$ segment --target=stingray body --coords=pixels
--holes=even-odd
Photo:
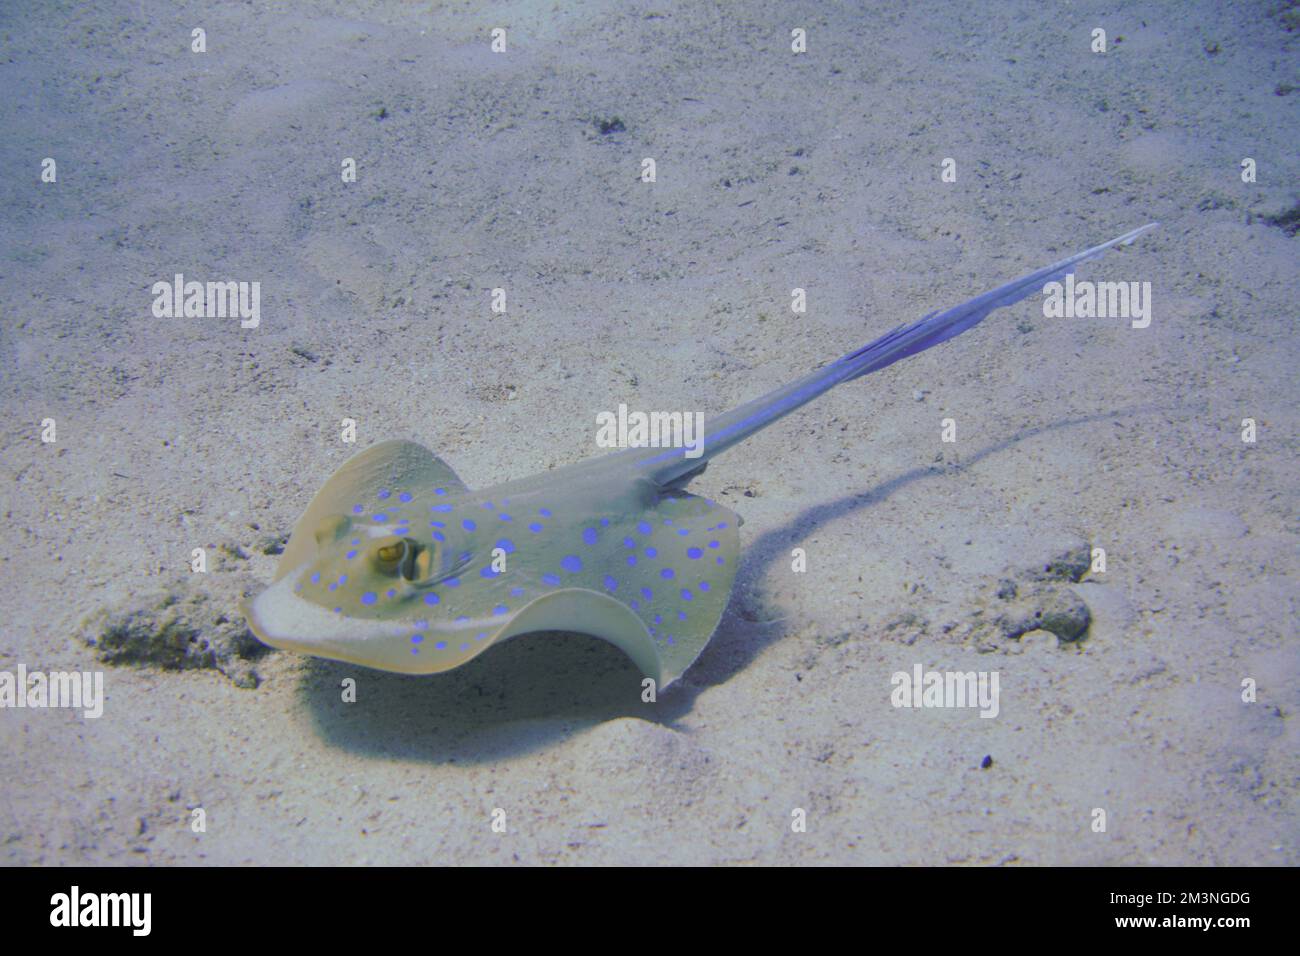
[[[416,442],[388,440],[347,461],[319,492],[295,526],[272,585],[244,608],[254,634],[272,646],[391,671],[432,674],[458,667],[504,639],[531,632],[557,630],[589,634],[614,643],[662,687],[676,679],[698,656],[718,625],[732,589],[739,553],[738,516],[722,506],[683,490],[716,455],[836,386],[957,336],[996,308],[1017,302],[1115,245],[1130,243],[1153,223],[1041,269],[962,304],[900,327],[787,386],[706,423],[702,456],[690,457],[686,449],[637,448],[611,453],[587,462],[479,491],[468,490],[448,465]]]

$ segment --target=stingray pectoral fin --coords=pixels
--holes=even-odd
[[[356,504],[374,504],[379,490],[388,489],[395,495],[402,490],[442,488],[453,494],[467,490],[465,485],[448,465],[421,444],[405,440],[390,440],[378,444],[350,458],[330,478],[317,494],[297,522],[276,570],[275,581],[313,558],[323,538],[346,533],[348,518]]]
[[[581,588],[570,588],[552,592],[535,600],[520,611],[507,626],[495,635],[492,644],[526,633],[541,631],[561,631],[585,634],[605,640],[622,650],[646,676],[653,678],[659,685],[663,674],[663,664],[654,640],[640,618],[623,603],[607,595]]]
[[[678,679],[698,657],[715,632],[728,605],[738,567],[740,544],[738,529],[742,519],[735,512],[711,500],[671,488],[663,493],[655,508],[655,543],[658,553],[653,561],[643,561],[636,567],[650,572],[648,578],[637,582],[640,611],[646,616],[664,667],[662,687]]]

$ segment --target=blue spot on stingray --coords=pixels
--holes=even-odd
[[[718,530],[722,530],[727,528],[728,524],[725,522],[721,522],[716,526]]]
[[[441,528],[445,527],[445,522],[434,520],[429,521],[430,527],[434,527]]]
[[[644,599],[648,601],[653,598],[653,593],[651,589],[647,587],[642,587],[640,592]]]
[[[681,621],[685,621],[687,618],[687,614],[683,611],[678,611],[678,619]]]
[[[705,581],[700,582],[698,586],[700,590],[706,592],[710,590],[711,586],[709,582]]]
[[[582,538],[585,544],[590,545],[596,544],[598,540],[598,532],[593,528],[585,528],[582,534]]]
[[[692,592],[688,589],[681,589],[681,596],[682,600],[687,601],[693,600],[693,596]]]
[[[496,541],[496,547],[502,549],[508,554],[515,552],[516,548],[512,541],[506,538]]]
[[[566,555],[561,560],[561,566],[567,571],[571,573],[578,573],[582,568],[582,563],[580,558],[575,555]]]
[[[432,536],[436,541],[441,542],[445,542],[446,540],[445,536],[441,532],[437,530],[432,530]]]
[[[440,603],[440,598],[436,593],[430,592],[424,596],[424,603],[431,606]]]
[[[629,602],[630,607],[634,610],[638,610],[640,605],[636,599],[631,599]]]
[[[355,539],[352,539],[350,543],[354,546],[358,546],[361,542],[359,538]]]
[[[364,592],[361,597],[361,602],[366,605],[371,605],[377,602],[377,595],[373,592]]]
[[[490,565],[483,567],[480,571],[480,575],[485,578],[491,578],[502,574]]]
[[[696,547],[692,547],[687,550],[687,555],[690,559],[695,560],[699,559],[703,553],[701,549]]]
[[[614,578],[612,576],[606,575],[603,582],[605,586],[608,590],[613,591],[617,589],[620,583]]]
[[[337,607],[333,609],[333,613],[340,614],[341,614],[341,607]]]
[[[538,513],[542,516],[548,518],[552,516],[552,512],[546,508],[541,508]]]
[[[411,639],[412,643],[421,643],[425,640],[425,635],[421,633],[417,633],[412,635]]]
[[[337,590],[338,584],[336,583],[332,583],[328,585],[328,590],[332,592]]]
[[[416,628],[421,631],[427,630],[428,626],[428,619],[422,619],[414,623]]]
[[[509,608],[505,605],[497,605],[493,610],[493,614],[496,616],[500,616],[509,613]]]
[[[312,584],[320,584],[320,574],[321,573],[317,572],[312,574],[310,579]]]
[[[683,528],[678,530],[678,534],[681,536],[686,536],[690,534],[690,529]]]
[[[512,517],[508,514],[503,512],[499,514],[500,520],[510,522],[508,521],[512,521]]]
[[[720,543],[715,540],[709,541],[708,547],[711,549],[717,549],[720,547]]]
[[[390,599],[395,597],[397,593],[395,589],[389,589],[386,593],[386,597]]]
[[[674,521],[670,518],[664,518],[662,522],[666,525],[671,525]]]
[[[719,565],[725,565],[725,559],[720,556],[716,558],[716,563]]]
[[[534,533],[538,533],[542,531],[544,526],[539,523],[535,522],[529,524],[529,530]]]
[[[601,518],[600,523],[602,527],[607,527],[610,522],[608,518]]]
[[[354,559],[358,553],[358,551],[354,549],[349,551],[348,551],[345,557],[349,560]]]
[[[670,568],[663,568],[660,573],[661,577],[665,579],[672,579],[675,575],[674,569]]]
[[[419,654],[419,648],[417,647],[412,647],[411,652],[414,656]]]
[[[458,577],[451,577],[442,582],[442,585],[449,588],[455,588],[460,586],[461,582]]]
[[[468,531],[472,531],[476,530],[476,526],[475,522],[470,519],[464,519],[462,522],[462,527]]]
[[[382,489],[377,493],[377,498],[381,500],[386,500],[391,496],[391,492],[386,489]]]
[[[461,623],[468,622],[470,619],[468,615],[460,615],[455,618],[455,623]]]
[[[442,488],[436,488],[434,491],[435,495],[445,495],[448,493],[446,489]]]
[[[403,525],[393,529],[393,533],[397,535],[406,535],[409,531],[409,526]]]
[[[383,513],[378,513],[371,517],[376,522],[385,522],[388,520],[388,516]]]
[[[653,530],[650,524],[644,521],[638,522],[637,528],[638,532],[644,535],[648,535],[652,534]]]
[[[662,624],[662,615],[656,614],[654,618],[655,624]]]
[[[560,578],[556,575],[549,573],[544,573],[541,577],[542,582],[550,586],[555,586],[560,584]]]
[[[637,559],[636,555],[629,555],[625,558],[629,567],[637,565]]]
[[[470,646],[469,643],[462,643],[460,646],[460,650],[463,651],[468,650]]]
[[[487,632],[481,632],[476,635],[475,639],[480,641],[485,639],[489,636]]]
[[[515,587],[510,591],[511,596],[518,597],[524,595],[525,589],[521,587]]]
[[[623,540],[624,547],[625,546],[632,549],[636,549],[636,541],[630,537],[625,537]]]
[[[399,495],[399,500],[404,503],[407,503],[411,501],[413,496],[408,492],[401,492]]]
[[[437,504],[431,506],[431,510],[437,512],[450,512],[454,510],[452,505],[448,504]]]
[[[645,555],[650,558],[654,558],[657,557],[657,549],[653,547],[645,547]]]
[[[490,501],[485,501],[481,504],[483,508],[489,510],[494,510],[494,504]]]
[[[345,574],[339,576],[338,582],[339,587],[343,585],[347,582],[347,575]]]
[[[354,505],[352,510],[354,514],[359,514],[363,512],[364,508],[361,504]]]
[[[435,648],[439,650],[445,650],[447,646],[445,642],[440,641],[435,644]]]

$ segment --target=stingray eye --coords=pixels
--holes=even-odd
[[[377,572],[391,576],[399,575],[410,581],[415,573],[418,545],[409,539],[396,537],[387,537],[376,543],[369,552],[370,563]]]

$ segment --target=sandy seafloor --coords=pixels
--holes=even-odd
[[[104,669],[108,700],[98,721],[64,710],[0,710],[0,859],[9,864],[492,863],[1297,864],[1297,239],[1269,220],[1297,202],[1297,13],[1278,3],[656,3],[74,3],[0,7],[0,396],[0,669]],[[592,456],[596,412],[614,408],[726,410],[915,318],[1154,219],[1164,227],[1081,271],[1080,278],[1151,281],[1154,321],[1043,318],[1039,297],[997,313],[969,335],[836,391],[717,460],[692,487],[742,513],[743,565],[727,615],[702,657],[654,706],[640,702],[640,675],[614,647],[577,635],[519,639],[441,677],[408,678],[273,651],[253,662],[260,684],[241,688],[219,670],[104,665],[77,635],[83,616],[131,601],[187,569],[192,547],[235,548],[198,587],[241,573],[269,583],[275,565],[258,540],[287,530],[322,482],[353,451],[389,437],[414,437],[444,456],[472,488]],[[1080,540],[1107,549],[1108,568],[1079,584],[1094,618],[1083,642],[977,640],[974,626],[1002,579]],[[262,282],[261,323],[152,317],[150,286],[174,275]],[[934,670],[997,670],[1002,712],[891,708],[890,674],[919,664]],[[808,29],[809,53],[791,55],[789,29]],[[508,314],[489,312],[489,289],[508,289]],[[508,53],[490,53],[488,31],[507,28]],[[341,418],[357,419],[358,444],[339,442]],[[1112,39],[1105,56],[1087,49],[1097,25]],[[956,445],[938,441],[943,417],[959,421]],[[790,313],[793,287],[808,289],[808,314]],[[642,157],[657,159],[657,183],[637,180]],[[207,30],[207,54],[188,51],[193,26]],[[958,182],[939,183],[942,158],[957,159]],[[39,182],[43,157],[57,159],[58,183]],[[809,572],[790,571],[792,547],[808,550]],[[339,684],[357,678],[359,702],[342,704]],[[345,156],[358,160],[358,182],[340,182]],[[1242,158],[1256,159],[1258,182],[1241,182]],[[1258,441],[1242,443],[1241,419],[1258,421]],[[59,427],[55,445],[38,440],[45,417]],[[791,832],[794,807],[808,812],[807,833]],[[1257,681],[1257,703],[1241,702],[1242,679]],[[507,811],[507,833],[491,832],[492,809]]]

